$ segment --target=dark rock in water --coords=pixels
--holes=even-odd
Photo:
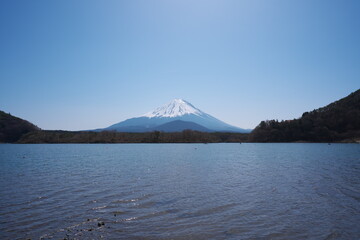
[[[102,225],[106,225],[105,224],[102,220],[101,222],[98,222],[98,227],[101,227]]]

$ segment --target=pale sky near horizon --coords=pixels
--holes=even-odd
[[[183,98],[198,108],[230,124],[243,128],[254,128],[260,121],[268,119],[291,119],[300,117],[303,112],[324,106],[349,94],[360,88],[360,1],[341,0],[248,0],[212,0],[152,1],[142,0],[116,1],[64,0],[50,1],[2,0],[0,4],[0,109],[30,121],[44,129],[79,130],[101,128],[150,111],[176,98]]]

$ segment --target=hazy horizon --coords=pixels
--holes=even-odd
[[[140,116],[176,98],[184,99],[203,111],[227,123],[241,128],[252,129],[264,119],[291,119],[300,117],[303,112],[318,108],[340,99],[359,89],[360,64],[360,1],[267,1],[263,0],[253,1],[83,1],[0,1],[0,28],[3,36],[0,40],[0,77],[1,81],[0,100],[0,109],[30,121],[43,129],[80,130],[102,128],[132,117]]]

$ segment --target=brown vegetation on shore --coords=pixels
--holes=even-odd
[[[248,134],[242,133],[226,133],[218,132],[212,133],[187,130],[180,132],[173,132],[171,133],[158,131],[141,133],[128,133],[111,131],[95,132],[91,132],[83,131],[79,132],[63,131],[37,131],[31,132],[23,136],[17,143],[208,143],[231,142],[246,142],[248,138]]]

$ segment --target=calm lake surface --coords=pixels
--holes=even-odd
[[[256,144],[98,144],[30,145],[0,144],[0,239],[136,239],[360,239],[360,144]]]

